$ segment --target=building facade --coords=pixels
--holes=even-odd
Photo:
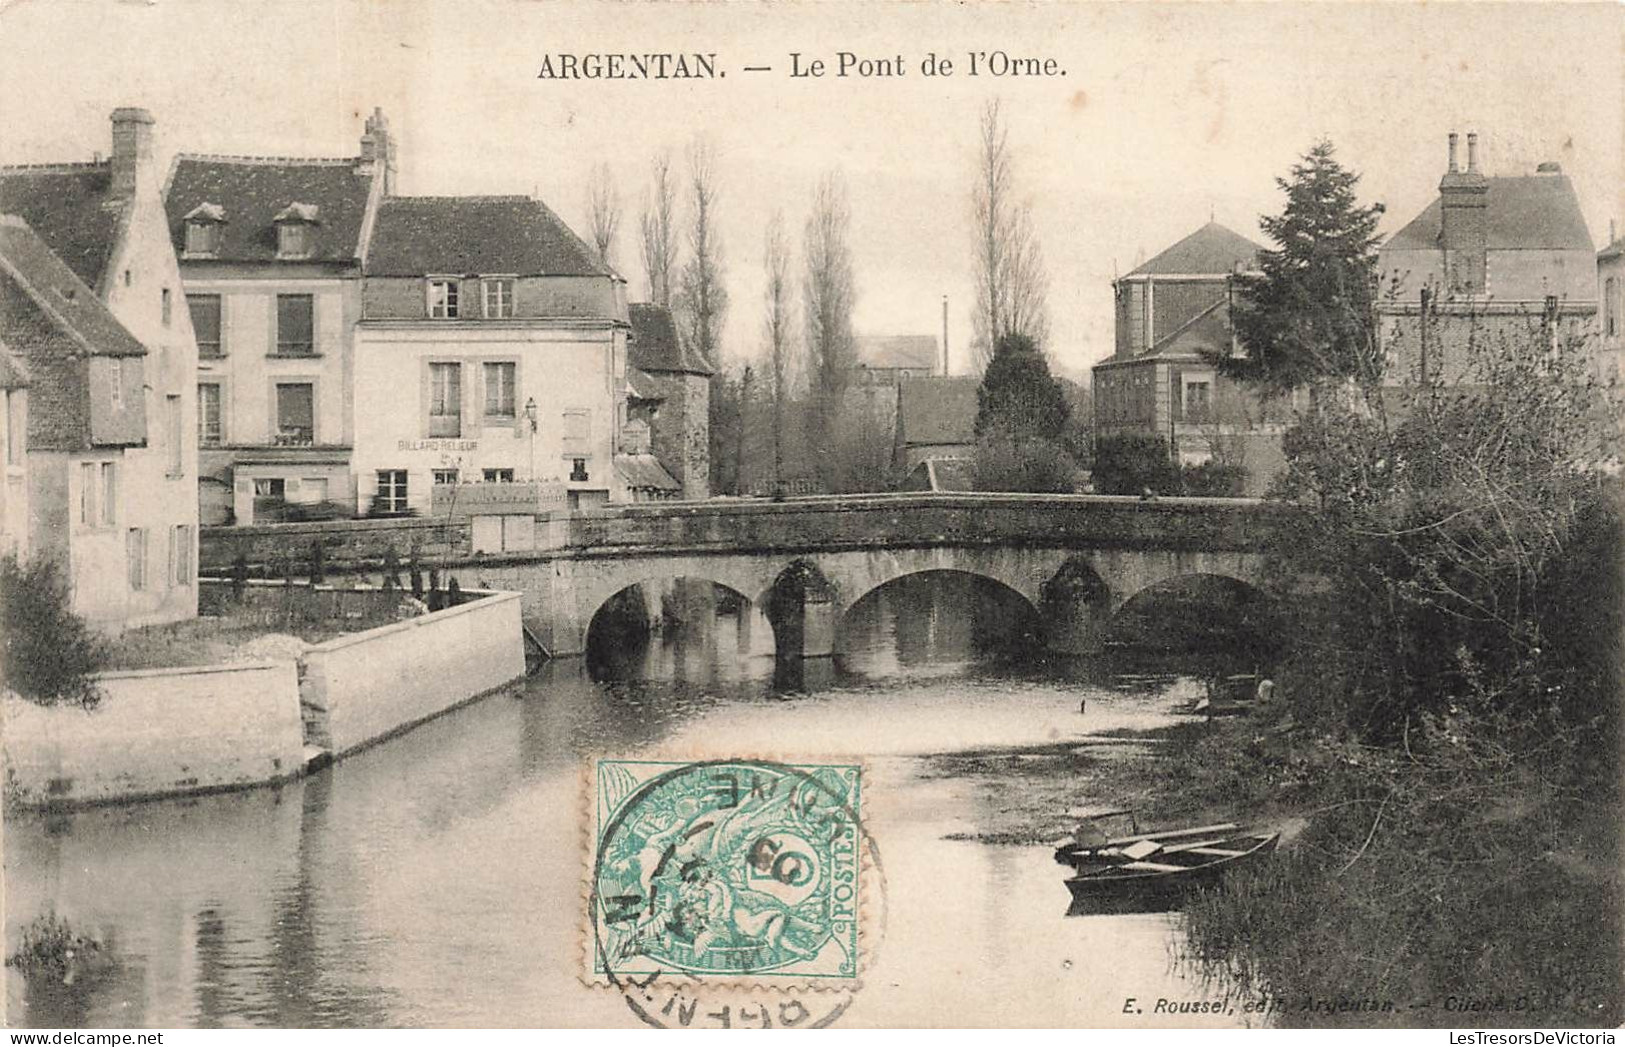
[[[197,609],[197,456],[195,398],[197,351],[179,268],[169,236],[154,153],[154,119],[143,109],[121,108],[112,113],[112,149],[108,161],[0,169],[0,214],[10,215],[4,225],[8,303],[1,338],[27,371],[26,470],[30,555],[56,557],[65,567],[77,611],[108,631],[193,617]]]
[[[1557,162],[1541,163],[1533,175],[1487,176],[1480,169],[1476,134],[1468,134],[1465,168],[1458,163],[1458,135],[1448,137],[1447,168],[1439,183],[1439,197],[1379,248],[1379,266],[1384,284],[1379,301],[1379,335],[1385,355],[1387,382],[1397,386],[1424,378],[1455,384],[1469,377],[1472,345],[1493,346],[1503,338],[1525,338],[1533,327],[1554,335],[1588,336],[1598,311],[1597,256],[1574,187]]]
[[[682,343],[668,307],[652,303],[632,303],[628,308],[631,330],[628,354],[629,395],[648,406],[637,420],[647,422],[649,451],[660,466],[677,484],[675,495],[692,501],[710,496],[709,393],[714,367],[699,351]],[[625,463],[622,470],[632,474],[632,463]],[[651,476],[640,465],[636,475]],[[627,450],[637,446],[637,435]]]
[[[199,503],[205,524],[252,523],[350,514],[358,498],[351,466],[355,403],[353,334],[361,313],[362,264],[379,202],[393,187],[393,145],[384,115],[376,110],[367,120],[358,156],[324,159],[183,154],[176,157],[165,188],[170,234],[180,261],[199,352],[196,392],[200,452]]]
[[[592,251],[543,202],[524,196],[388,197],[379,204],[363,269],[361,315],[354,334],[354,384],[357,394],[353,461],[359,512],[375,515],[435,511],[435,487],[444,488],[440,504],[449,506],[459,485],[524,482],[556,495],[557,503],[577,509],[628,498],[614,465],[626,412],[626,361],[629,326],[624,281],[596,260]]]
[[[1284,429],[1281,405],[1270,405],[1239,384],[1220,377],[1207,356],[1234,348],[1230,311],[1236,275],[1255,272],[1261,245],[1213,221],[1115,281],[1115,346],[1113,356],[1093,368],[1094,425],[1099,436],[1139,435],[1163,438],[1179,465],[1199,465],[1215,459],[1244,468],[1247,493],[1259,493],[1281,466],[1280,436]]]

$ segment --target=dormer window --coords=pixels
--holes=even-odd
[[[185,229],[184,255],[192,257],[212,257],[218,253],[221,226],[225,223],[225,211],[220,205],[206,202],[197,206],[184,217]]]
[[[456,279],[432,279],[427,282],[427,305],[429,317],[437,319],[455,319],[460,317],[459,284]]]
[[[273,220],[278,232],[278,258],[295,259],[307,257],[313,252],[316,228],[320,223],[318,206],[296,202],[289,205],[276,215]]]

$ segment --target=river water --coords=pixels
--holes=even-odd
[[[1220,994],[1186,979],[1173,960],[1178,928],[1172,915],[1065,917],[1068,895],[1049,849],[952,840],[992,828],[974,783],[925,773],[925,755],[992,746],[1087,741],[1094,731],[1168,723],[1196,682],[1172,672],[1118,676],[1098,665],[1061,671],[982,656],[995,597],[972,587],[923,583],[881,590],[849,615],[839,667],[826,660],[804,666],[803,693],[781,694],[760,632],[724,606],[708,622],[671,625],[643,647],[622,644],[594,659],[554,662],[520,688],[479,701],[306,779],[272,790],[99,808],[66,815],[10,817],[4,833],[6,946],[9,955],[29,919],[51,910],[105,941],[112,963],[68,988],[6,978],[11,1024],[103,1026],[619,1026],[637,1022],[618,993],[582,984],[585,768],[593,755],[862,757],[865,767],[863,818],[884,866],[884,919],[863,986],[840,1019],[842,1025],[1238,1025],[1245,1015],[1152,1016],[1156,999],[1197,1000]]]

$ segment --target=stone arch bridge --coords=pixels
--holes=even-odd
[[[1258,500],[983,494],[910,494],[791,499],[783,502],[732,500],[626,506],[552,522],[550,531],[538,526],[538,549],[473,557],[455,567],[465,582],[523,592],[526,624],[552,655],[582,654],[593,617],[615,594],[640,583],[682,578],[709,580],[762,607],[792,566],[815,579],[799,605],[803,627],[793,632],[804,655],[831,654],[839,623],[848,610],[873,590],[906,575],[949,570],[992,580],[1021,595],[1042,615],[1052,642],[1073,651],[1096,646],[1108,620],[1126,601],[1151,586],[1189,575],[1218,576],[1256,587],[1261,585],[1265,555],[1280,526],[1278,510]]]

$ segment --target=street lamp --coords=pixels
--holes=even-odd
[[[529,457],[530,461],[529,476],[530,480],[534,485],[536,481],[535,470],[535,440],[537,429],[537,403],[532,397],[527,399],[524,408],[524,414],[529,424]]]

